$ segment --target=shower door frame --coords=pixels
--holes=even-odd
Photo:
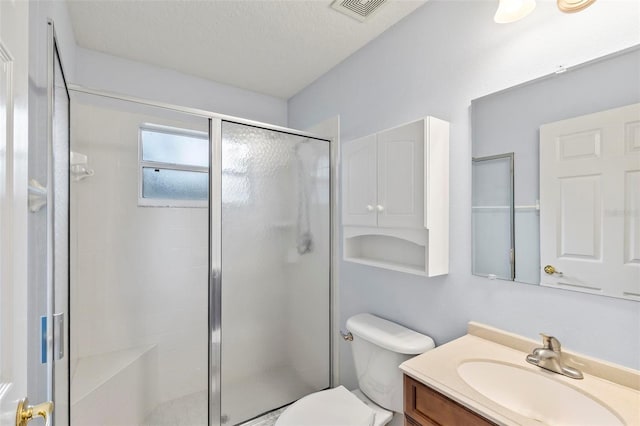
[[[209,326],[208,403],[208,426],[222,426],[220,361],[221,357],[221,291],[222,281],[221,258],[221,205],[221,192],[222,170],[221,164],[222,138],[222,121],[230,122],[293,135],[328,141],[330,149],[329,222],[329,259],[329,333],[327,337],[329,345],[329,386],[334,387],[337,382],[337,367],[334,362],[337,358],[337,346],[333,337],[339,332],[336,308],[339,257],[338,234],[339,219],[337,206],[339,193],[337,184],[338,180],[340,152],[340,138],[330,138],[303,131],[257,121],[217,113],[201,109],[180,106],[97,89],[88,88],[81,85],[68,84],[69,91],[136,103],[209,119],[209,286],[209,299],[208,310]],[[218,173],[211,172],[218,169]]]

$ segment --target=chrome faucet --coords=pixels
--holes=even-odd
[[[562,359],[561,344],[555,337],[540,333],[543,341],[543,347],[534,349],[533,352],[526,357],[526,361],[545,369],[575,379],[582,379],[583,375],[580,371],[572,367],[564,365]]]

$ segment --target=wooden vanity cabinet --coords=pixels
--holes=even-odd
[[[438,392],[406,375],[404,377],[404,398],[405,426],[485,426],[494,425],[496,424],[477,414]]]

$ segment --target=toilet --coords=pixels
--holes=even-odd
[[[302,398],[287,408],[276,421],[275,426],[381,426],[391,422],[394,412],[403,413],[403,391],[402,372],[398,367],[405,360],[434,348],[435,344],[432,338],[368,313],[363,313],[351,317],[347,320],[346,327],[353,336],[352,351],[359,385],[359,389],[350,392],[342,386],[314,393]]]

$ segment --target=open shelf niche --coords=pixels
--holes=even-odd
[[[417,232],[413,230],[405,230],[373,228],[347,227],[344,230],[344,259],[351,262],[419,275],[426,277],[428,264],[427,255],[428,230]]]

